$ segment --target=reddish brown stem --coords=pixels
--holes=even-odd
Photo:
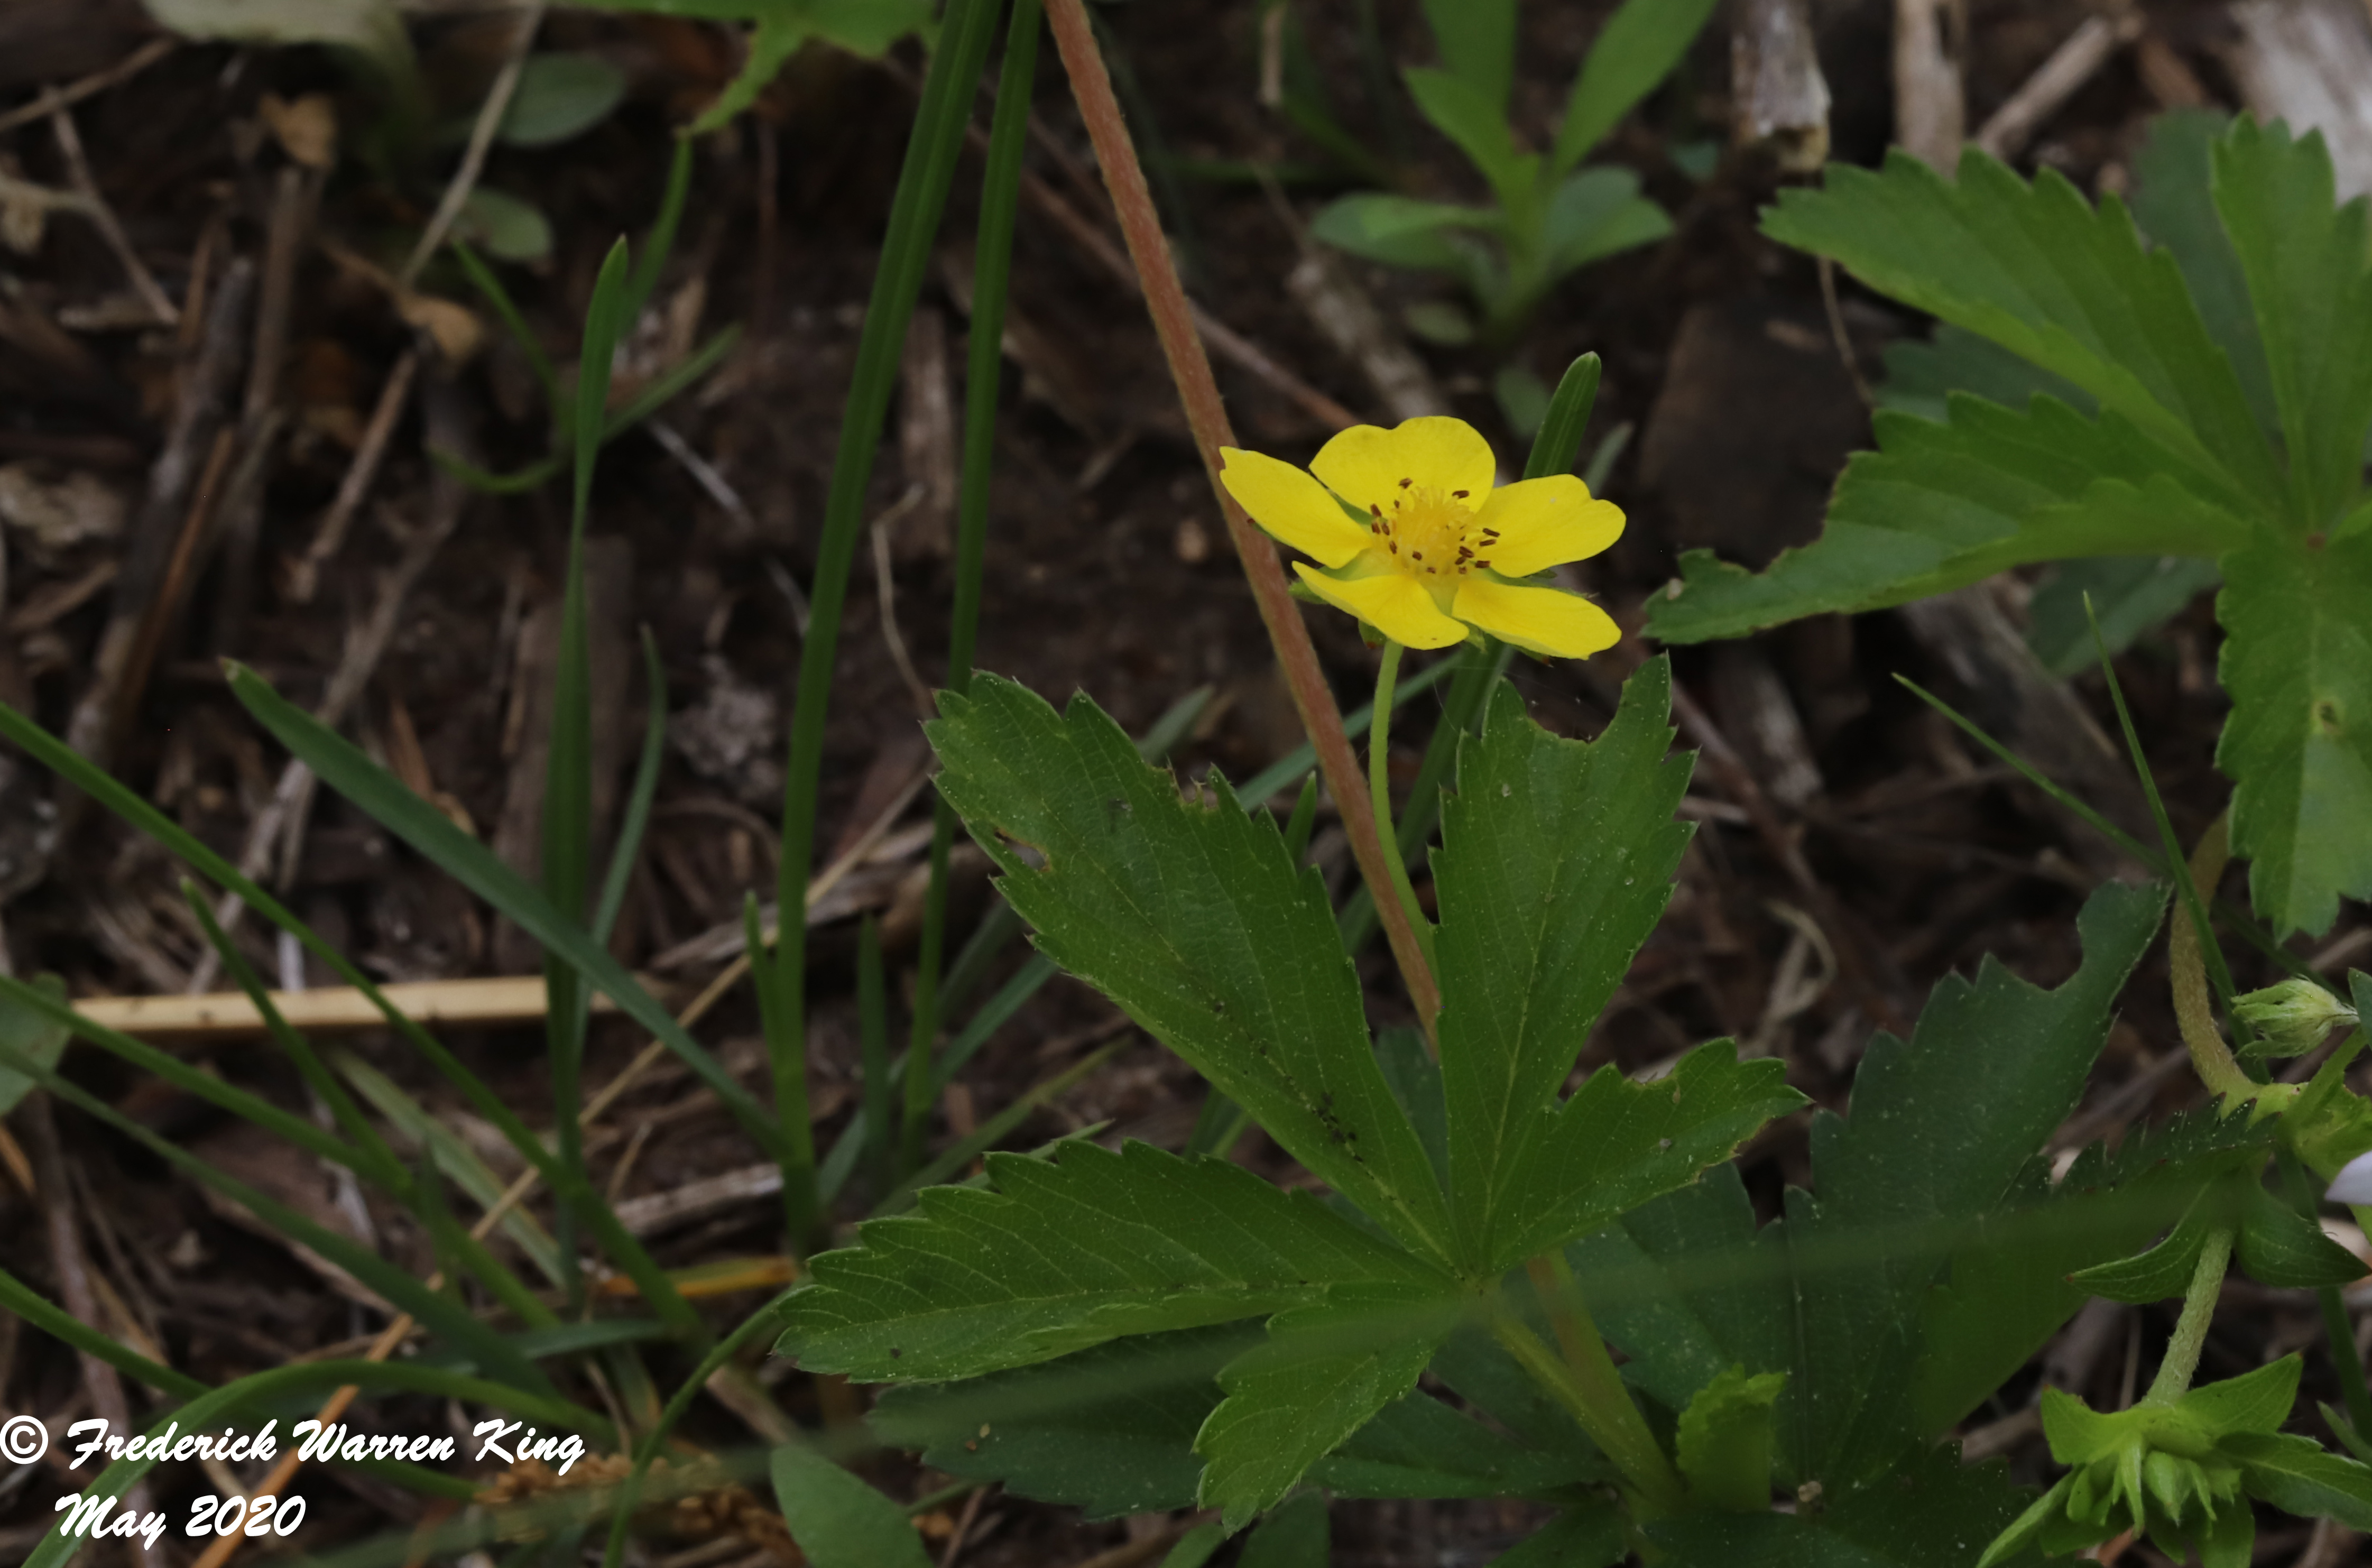
[[[1389,868],[1358,764],[1273,547],[1220,483],[1221,448],[1236,442],[1142,169],[1080,0],[1047,0],[1046,14],[1145,295],[1148,308],[1201,456],[1329,791],[1332,796],[1393,953],[1430,1040],[1440,1005],[1438,989],[1393,889]]]

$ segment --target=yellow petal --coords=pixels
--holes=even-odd
[[[1328,490],[1303,470],[1259,453],[1222,447],[1222,481],[1230,494],[1267,534],[1333,568],[1344,564],[1369,543],[1369,532],[1350,518]]]
[[[1311,471],[1331,489],[1363,510],[1378,505],[1389,507],[1405,481],[1448,492],[1467,491],[1477,505],[1491,491],[1497,467],[1487,443],[1473,427],[1456,418],[1423,415],[1388,430],[1370,425],[1353,426],[1339,433],[1322,447],[1311,464]]]
[[[1577,596],[1553,588],[1507,584],[1474,574],[1461,579],[1450,610],[1454,616],[1522,649],[1552,657],[1585,657],[1612,645],[1621,636],[1616,623],[1598,606]]]
[[[1331,577],[1301,563],[1295,563],[1295,570],[1311,589],[1328,602],[1366,621],[1390,640],[1413,648],[1439,648],[1466,640],[1467,627],[1441,612],[1425,587],[1392,565],[1360,577]]]
[[[1515,483],[1494,491],[1480,511],[1478,528],[1497,530],[1499,538],[1475,548],[1494,571],[1509,577],[1526,577],[1557,564],[1581,560],[1601,552],[1620,536],[1625,522],[1623,511],[1607,501],[1593,499],[1580,478],[1571,475],[1558,475]]]

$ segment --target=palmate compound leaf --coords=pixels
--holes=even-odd
[[[1814,613],[1874,610],[1959,587],[2017,564],[2102,555],[2214,556],[2248,542],[2254,529],[2235,501],[2196,470],[2180,467],[2134,424],[2112,412],[2089,421],[2055,398],[2035,397],[2021,413],[1966,394],[1947,397],[1948,424],[1883,409],[1874,417],[1878,450],[1855,455],[1839,482],[1820,540],[1782,554],[1766,573],[1751,574],[1700,550],[1682,554],[1680,581],[1649,600],[1649,633],[1667,642],[1691,642],[1736,635]]]
[[[1863,1487],[1822,1494],[1817,1507],[1800,1506],[1795,1514],[1702,1512],[1650,1525],[1647,1531],[1676,1568],[1954,1568],[1973,1564],[1993,1539],[2016,1519],[2028,1499],[2011,1481],[2002,1460],[1964,1467],[1949,1447],[1915,1452],[1897,1471]],[[2041,1564],[2041,1557],[2030,1551],[2009,1560],[2017,1564]]]
[[[1443,918],[1437,937],[1444,1005],[1439,1023],[1453,1209],[1469,1266],[1492,1276],[1695,1177],[1773,1117],[1801,1104],[1776,1060],[1741,1063],[1720,1043],[1692,1052],[1666,1082],[1641,1085],[1604,1068],[1561,1107],[1555,1099],[1599,1013],[1668,903],[1689,829],[1673,816],[1691,772],[1689,760],[1670,756],[1669,661],[1647,663],[1627,683],[1617,714],[1594,743],[1557,738],[1530,720],[1516,690],[1503,683],[1493,695],[1481,734],[1461,744],[1459,792],[1444,803],[1442,847],[1433,858]]]
[[[2295,141],[2285,125],[2262,127],[2244,118],[2213,146],[2214,203],[2237,253],[2266,358],[2289,463],[2288,513],[2298,531],[2331,528],[2362,493],[2366,432],[2372,428],[2372,216],[2365,198],[2337,205],[2332,165],[2319,131]]]
[[[1422,1295],[1449,1289],[1446,1274],[1331,1211],[1311,1193],[1285,1191],[1227,1160],[1182,1158],[1135,1142],[1115,1155],[1088,1143],[1067,1142],[1049,1159],[994,1153],[986,1157],[994,1191],[950,1186],[923,1190],[914,1213],[862,1225],[857,1246],[814,1258],[813,1282],[785,1303],[780,1349],[808,1369],[871,1381],[939,1380],[1020,1367],[1119,1337],[1254,1318],[1319,1303],[1331,1287],[1385,1282]]]
[[[1446,1260],[1454,1256],[1446,1203],[1417,1134],[1388,1087],[1368,1039],[1357,977],[1339,940],[1320,873],[1295,865],[1272,819],[1249,817],[1222,782],[1214,807],[1181,798],[1172,776],[1144,762],[1123,732],[1082,695],[1063,714],[1014,682],[983,676],[967,696],[941,693],[941,718],[925,726],[944,765],[938,786],[1004,874],[1000,887],[1049,958],[1098,988],[1256,1119],[1288,1153],[1410,1247]],[[1029,864],[1017,843],[1042,852],[1043,867]]]
[[[2074,383],[2140,429],[2176,461],[2224,484],[2237,500],[2274,494],[2280,482],[2274,461],[2229,360],[2209,334],[2172,255],[2147,250],[2122,200],[2111,194],[2092,207],[2065,178],[2045,168],[2029,186],[1996,159],[1971,148],[1950,181],[1900,148],[1889,152],[1882,172],[1831,164],[1821,189],[1788,190],[1764,216],[1763,232],[1783,243],[1831,258],[1880,292],[1983,336]]]
[[[1196,1448],[1207,1460],[1198,1501],[1222,1509],[1226,1525],[1234,1530],[1281,1501],[1309,1468],[1410,1390],[1439,1345],[1456,1326],[1467,1303],[1461,1295],[1402,1286],[1340,1286],[1319,1304],[1282,1313],[1270,1320],[1270,1338],[1230,1363],[1219,1375],[1226,1396],[1197,1434]]]
[[[2217,767],[2234,781],[2231,829],[2234,850],[2250,859],[2250,898],[2255,910],[2278,934],[2327,932],[2335,919],[2341,896],[2372,900],[2372,528],[2307,544],[2274,537],[2227,557],[2216,610],[2227,633],[2218,670],[2234,705],[2216,751]]]
[[[1608,1336],[1633,1358],[1625,1374],[1673,1411],[1726,1365],[1789,1374],[1777,1408],[1781,1470],[1795,1482],[1820,1481],[1831,1496],[1860,1484],[1922,1439],[1905,1397],[1922,1349],[1921,1318],[1930,1290],[1982,1220],[2018,1202],[2029,1161],[2072,1109],[2107,1033],[2113,999],[2157,930],[2165,902],[2162,889],[2110,886],[2095,892],[2079,918],[2085,959],[2076,975],[2053,991],[2028,985],[1988,958],[1972,982],[1951,976],[1936,986],[1909,1042],[1876,1036],[1855,1082],[1849,1117],[1816,1121],[1813,1135],[1814,1195],[1790,1191],[1785,1220],[1757,1232],[1745,1193],[1728,1170],[1639,1210],[1571,1250],[1582,1287]]]
[[[997,1482],[1019,1496],[1080,1507],[1091,1520],[1190,1507],[1195,1500],[1203,1460],[1192,1449],[1196,1434],[1223,1396],[1216,1377],[1222,1367],[1262,1340],[1257,1325],[1233,1324],[1119,1340],[1056,1361],[975,1379],[891,1389],[877,1404],[867,1424],[886,1446],[919,1450],[923,1463],[959,1478]],[[1503,1434],[1424,1392],[1413,1392],[1390,1404],[1308,1471],[1307,1481],[1337,1496],[1373,1498],[1525,1497],[1555,1502],[1610,1473],[1593,1451],[1565,1439],[1576,1430],[1569,1417],[1552,1411],[1564,1427],[1542,1447]]]

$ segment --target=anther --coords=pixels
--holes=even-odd
[[[1471,494],[1470,490],[1461,489],[1451,492],[1452,497],[1462,500],[1467,499]]]
[[[1399,487],[1403,490],[1407,489],[1412,485],[1413,482],[1411,478],[1407,477],[1403,477],[1399,482]]]

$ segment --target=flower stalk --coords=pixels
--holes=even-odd
[[[1144,289],[1152,319],[1200,454],[1325,782],[1337,806],[1355,860],[1377,904],[1389,947],[1430,1040],[1440,1006],[1439,988],[1406,912],[1391,893],[1392,880],[1381,834],[1342,720],[1275,552],[1220,483],[1220,449],[1236,443],[1142,169],[1081,0],[1047,0],[1048,20]]]
[[[2170,1406],[2188,1392],[2197,1369],[2206,1333],[2216,1306],[2233,1247],[2234,1232],[2230,1226],[2218,1226],[2208,1234],[2184,1298],[2178,1322],[2150,1388],[2139,1403],[2147,1407]]]

